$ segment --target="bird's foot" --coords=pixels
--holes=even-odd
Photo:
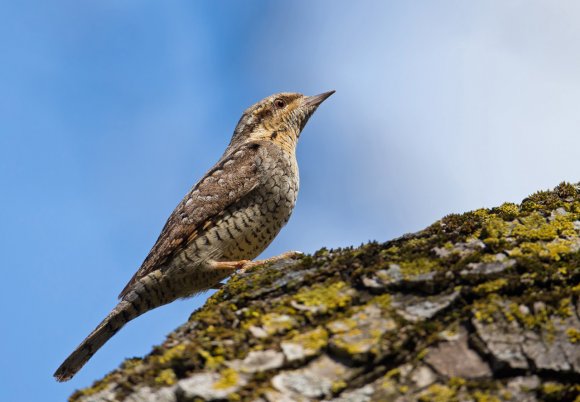
[[[271,264],[282,260],[291,259],[298,259],[305,255],[304,253],[297,251],[289,251],[276,256],[274,256],[266,259],[246,262],[237,272],[243,274],[249,269],[254,267],[263,265],[267,264]]]
[[[211,266],[215,269],[230,271],[231,273],[236,272],[243,275],[247,270],[257,266],[274,263],[282,260],[289,259],[298,259],[305,255],[301,252],[295,251],[289,251],[276,256],[265,259],[253,261],[248,260],[232,261],[214,261]]]

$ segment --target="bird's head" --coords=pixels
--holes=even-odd
[[[245,110],[237,125],[230,143],[230,147],[237,146],[250,141],[262,140],[273,141],[293,153],[301,132],[310,117],[324,100],[330,96],[336,91],[330,91],[314,96],[307,96],[297,93],[281,93],[272,95],[264,99]]]

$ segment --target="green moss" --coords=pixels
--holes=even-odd
[[[560,198],[556,192],[546,191],[540,191],[533,194],[527,198],[522,202],[521,208],[523,211],[530,212],[540,210],[548,211],[553,210],[563,205],[563,202]]]
[[[439,270],[440,266],[437,261],[431,258],[421,257],[414,260],[408,261],[403,261],[397,264],[401,267],[401,272],[405,278],[409,278],[418,275]]]
[[[507,234],[509,234],[509,226],[504,220],[499,217],[494,215],[490,215],[485,219],[480,236],[481,240],[487,245],[491,247],[495,247],[500,245],[504,240]]]
[[[515,257],[529,256],[538,257],[543,260],[550,261],[558,261],[567,255],[576,252],[575,246],[576,245],[574,241],[562,239],[556,239],[548,243],[542,242],[524,242],[510,251],[510,256]]]
[[[557,196],[565,200],[579,196],[578,195],[578,190],[577,186],[567,182],[561,182],[554,190]]]
[[[511,203],[505,203],[498,207],[493,209],[492,212],[498,215],[502,220],[510,221],[519,216],[520,210],[517,204]]]
[[[541,240],[552,240],[558,237],[558,233],[557,226],[550,223],[538,212],[533,212],[533,213],[520,219],[520,223],[514,227],[512,234],[516,237],[522,240],[534,241]]]

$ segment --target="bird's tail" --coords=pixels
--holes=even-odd
[[[144,303],[136,303],[133,301],[122,300],[96,328],[75,350],[61,365],[54,374],[57,381],[62,382],[70,380],[98,350],[128,322],[147,310],[141,309],[139,305]]]

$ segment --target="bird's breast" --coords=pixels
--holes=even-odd
[[[207,254],[212,259],[230,261],[255,258],[270,244],[289,219],[295,204],[299,187],[298,169],[294,158],[289,157],[270,164],[265,180],[255,189],[239,201],[227,208],[224,212],[204,234],[194,241],[193,248],[201,255]]]

